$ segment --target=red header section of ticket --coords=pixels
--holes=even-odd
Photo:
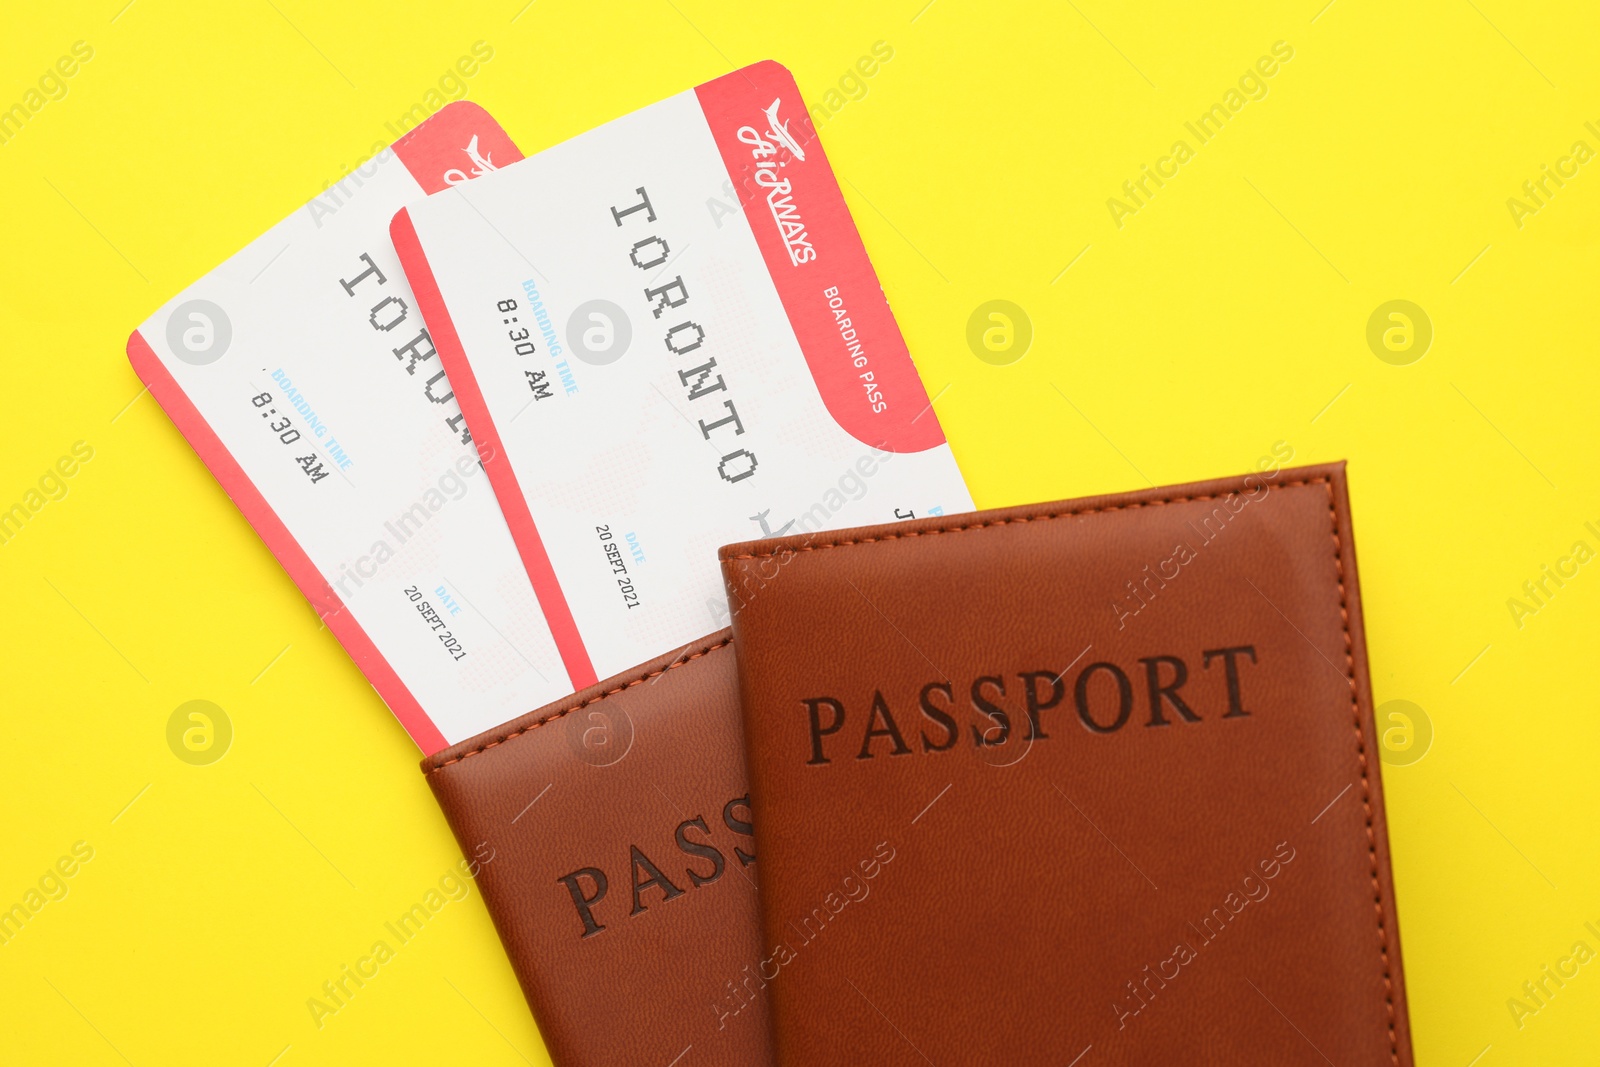
[[[839,426],[864,444],[899,453],[923,451],[946,441],[791,74],[778,63],[766,60],[697,87],[696,94],[825,406]]]
[[[521,160],[523,155],[509,137],[483,108],[469,101],[457,101],[446,106],[391,146],[425,193],[430,195]]]

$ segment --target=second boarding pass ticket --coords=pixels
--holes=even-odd
[[[127,351],[137,372],[422,749],[429,754],[561,696],[572,689],[405,277],[388,240],[387,224],[401,204],[520,159],[516,147],[487,113],[471,103],[450,104],[172,299],[132,334]]]
[[[971,510],[972,502],[789,72],[767,61],[679,94],[474,181],[413,204],[395,218],[392,234],[574,686],[582,686],[726,625],[728,608],[715,550],[728,541]]]

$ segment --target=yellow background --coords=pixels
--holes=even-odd
[[[1417,703],[1436,733],[1423,760],[1384,769],[1416,1052],[1424,1065],[1592,1063],[1600,1033],[1600,964],[1592,963],[1518,1030],[1505,1003],[1600,921],[1600,735],[1595,704],[1600,564],[1590,563],[1518,629],[1505,603],[1600,522],[1595,331],[1600,161],[1589,163],[1519,228],[1505,202],[1600,123],[1594,5],[1476,0],[1124,5],[1095,0],[1022,6],[956,0],[778,5],[552,0],[430,4],[100,2],[9,6],[0,46],[0,105],[11,103],[79,39],[95,56],[0,152],[1,508],[12,504],[78,439],[95,455],[1,550],[4,745],[0,906],[10,906],[79,839],[96,854],[0,953],[6,1060],[87,1063],[545,1062],[541,1044],[478,896],[450,905],[319,1030],[305,1004],[445,874],[460,855],[417,770],[418,752],[128,368],[124,339],[153,309],[340,176],[479,39],[495,52],[467,87],[529,152],[759,58],[781,59],[814,104],[880,39],[895,53],[820,133],[978,504],[995,507],[1248,470],[1282,440],[1300,463],[1349,458],[1376,699]],[[1267,87],[1119,229],[1105,202],[1159,157],[1278,40],[1295,50]],[[190,767],[168,751],[165,722],[178,704],[198,697],[224,707],[236,736],[220,763]],[[1436,333],[1426,357],[1406,367],[1380,362],[1365,342],[1368,315],[1397,297],[1425,308]],[[967,317],[991,298],[1024,307],[1036,336],[1021,361],[994,367],[966,347]]]

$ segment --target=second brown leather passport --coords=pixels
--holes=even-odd
[[[761,964],[780,1064],[857,1063],[1410,1065],[1411,1052],[1346,481],[1342,463],[1046,505],[734,545],[721,550],[734,619],[761,884]]]
[[[421,766],[464,852],[478,861],[478,883],[555,1065],[565,1067],[603,1067],[624,1063],[758,1067],[770,1062],[766,1004],[753,970],[759,955],[754,849],[741,747],[733,655],[726,630],[428,757]]]

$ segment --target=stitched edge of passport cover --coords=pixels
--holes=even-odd
[[[585,690],[443,750],[423,760],[421,766],[425,774],[433,775],[452,765],[482,754],[544,725],[641,684],[647,683],[664,674],[731,644],[732,638],[730,633],[722,638],[676,654],[661,666],[656,660],[641,673],[630,671],[599,682]]]

